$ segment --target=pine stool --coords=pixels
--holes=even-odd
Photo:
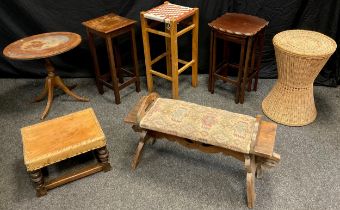
[[[214,88],[216,79],[220,79],[233,85],[236,86],[236,92],[235,103],[244,103],[245,89],[246,84],[248,84],[248,91],[251,91],[252,80],[255,79],[254,83],[253,90],[257,90],[258,79],[263,47],[265,26],[269,25],[267,21],[259,17],[237,13],[227,13],[208,24],[211,28],[211,47],[209,79],[209,84],[208,88],[211,93],[214,93]],[[233,64],[228,61],[230,52],[229,53],[228,44],[228,43],[235,43],[241,46],[239,64]],[[217,66],[216,61],[216,46],[217,38],[224,40],[224,49],[223,62]],[[228,77],[228,72],[229,68],[238,70],[238,74],[236,80]],[[222,75],[223,71],[226,69],[226,75]]]
[[[105,136],[95,115],[94,110],[90,108],[78,112],[23,128],[21,130],[23,146],[24,161],[32,180],[36,185],[36,195],[39,197],[47,194],[47,190],[49,190],[100,171],[106,172],[112,169],[108,161],[109,155],[106,146]],[[98,163],[89,166],[80,170],[57,178],[46,182],[42,173],[42,169],[53,164],[89,151],[95,151],[98,159]]]
[[[89,45],[93,61],[96,79],[96,85],[98,90],[100,94],[104,94],[103,85],[113,89],[115,97],[115,103],[120,105],[120,95],[119,91],[133,83],[135,83],[137,92],[140,92],[140,82],[139,75],[137,54],[136,49],[135,34],[135,30],[134,28],[136,21],[125,18],[112,13],[105,15],[82,23],[86,28],[88,37]],[[133,73],[121,67],[121,61],[118,46],[115,39],[113,44],[112,42],[112,38],[117,38],[124,34],[129,34],[131,42],[131,54],[133,62]],[[94,34],[105,39],[106,43],[110,69],[110,73],[102,75],[99,66],[94,39]],[[123,72],[128,76],[132,78],[124,82]],[[112,84],[108,83],[111,79]],[[117,77],[119,78],[117,81]]]
[[[192,66],[192,86],[197,87],[198,55],[198,42],[199,12],[198,8],[191,8],[173,4],[166,1],[165,3],[159,6],[145,12],[141,12],[141,24],[144,48],[146,71],[148,91],[152,93],[153,87],[153,80],[152,76],[155,75],[168,80],[172,82],[172,97],[177,100],[178,96],[178,75],[188,68]],[[178,37],[190,31],[192,30],[192,61],[185,61],[178,58]],[[149,38],[149,33],[164,36],[166,41],[166,52],[151,60]],[[164,74],[152,69],[152,65],[159,61],[166,56],[166,62],[167,74]],[[157,30],[151,27],[158,23],[165,23],[165,32]],[[177,30],[180,23],[188,26],[179,31]],[[189,23],[185,20],[190,18],[191,17],[193,18]],[[184,65],[180,68],[178,66],[179,63]],[[155,21],[149,24],[150,20]]]

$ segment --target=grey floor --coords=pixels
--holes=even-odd
[[[147,145],[138,168],[133,172],[130,166],[138,138],[129,125],[123,124],[123,118],[140,97],[146,94],[145,82],[142,86],[142,92],[135,93],[133,86],[122,91],[122,104],[114,105],[113,92],[107,89],[103,96],[97,93],[93,79],[66,79],[67,84],[78,83],[78,87],[74,91],[91,99],[89,103],[77,102],[66,95],[60,94],[55,99],[47,120],[92,106],[107,137],[108,148],[110,152],[110,161],[113,168],[110,172],[96,174],[50,191],[46,197],[36,198],[33,186],[26,172],[23,160],[20,128],[29,125],[40,122],[39,117],[46,102],[30,103],[43,86],[43,79],[0,79],[0,154],[0,209],[246,209],[245,174],[243,164],[235,159],[218,154],[213,155],[187,149],[171,142],[160,140],[154,145]],[[340,152],[340,88],[314,87],[318,115],[316,121],[308,126],[300,127],[289,127],[280,125],[277,132],[276,151],[281,154],[281,162],[277,167],[265,172],[263,178],[256,181],[257,196],[255,209],[340,209],[340,166],[339,162]],[[180,95],[182,100],[250,115],[262,114],[261,102],[274,84],[275,80],[259,80],[259,91],[246,94],[245,104],[241,105],[234,104],[234,89],[222,83],[218,82],[215,94],[210,94],[207,90],[207,77],[203,74],[199,79],[199,87],[191,88],[188,76],[181,77],[180,86]],[[83,155],[50,168],[50,177],[88,164],[94,161],[92,155]],[[155,88],[164,97],[171,97],[170,84],[160,79],[155,79]]]

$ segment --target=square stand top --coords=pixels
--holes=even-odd
[[[84,110],[50,120],[30,126],[25,127],[21,129],[23,145],[24,161],[28,171],[33,171],[77,155],[102,147],[106,146],[105,136],[103,132],[92,108],[89,108]]]
[[[88,28],[92,29],[92,30],[107,34],[114,31],[121,29],[125,27],[130,26],[136,23],[136,21],[123,17],[113,13],[109,13],[109,14],[93,19],[83,22],[82,24]]]
[[[226,33],[247,36],[253,36],[263,29],[263,28],[267,26],[269,22],[264,19],[255,16],[239,13],[225,13],[225,14],[209,23],[209,26],[218,31],[220,31]]]

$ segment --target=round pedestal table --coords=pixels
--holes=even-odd
[[[47,95],[48,97],[47,105],[41,116],[43,120],[49,111],[53,100],[54,86],[59,88],[69,95],[80,101],[89,101],[87,98],[81,97],[77,95],[73,92],[63,82],[60,77],[55,74],[55,70],[49,58],[50,57],[61,54],[74,48],[79,45],[81,41],[81,37],[77,34],[69,32],[52,32],[48,33],[40,34],[24,38],[14,42],[9,45],[4,49],[3,54],[7,57],[11,59],[22,60],[27,60],[44,59],[48,75],[47,75],[44,88],[41,94],[34,100],[37,102],[43,100]]]
[[[262,103],[262,108],[265,115],[274,121],[289,126],[301,126],[309,124],[315,120],[317,113],[314,101],[313,90],[313,82],[330,57],[336,49],[336,42],[327,36],[317,32],[304,30],[288,30],[276,34],[273,39],[273,43],[275,51],[278,73],[278,80],[272,89]]]

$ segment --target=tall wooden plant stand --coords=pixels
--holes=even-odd
[[[113,89],[115,97],[115,104],[120,104],[121,103],[119,91],[135,82],[136,91],[140,93],[140,84],[137,54],[135,36],[135,25],[136,21],[125,18],[112,13],[106,15],[81,23],[86,27],[90,51],[92,56],[96,79],[96,85],[100,94],[104,93],[103,85]],[[127,33],[131,41],[131,54],[133,66],[132,72],[126,69],[121,67],[121,61],[117,39],[122,35],[126,35]],[[105,74],[101,73],[97,56],[97,52],[95,46],[94,35],[105,39],[107,50],[109,65],[109,73]],[[124,74],[131,78],[124,82]]]
[[[198,35],[199,13],[198,8],[193,8],[185,7],[165,2],[165,3],[146,12],[141,12],[141,24],[144,48],[145,61],[148,91],[153,92],[153,80],[152,76],[155,75],[170,81],[172,82],[172,98],[177,99],[178,97],[178,75],[190,67],[192,67],[192,86],[197,87],[198,59]],[[178,58],[178,37],[192,30],[192,61],[185,61]],[[165,37],[166,48],[166,52],[165,52],[153,59],[151,58],[150,49],[149,33],[159,35]],[[164,74],[153,69],[151,66],[165,57],[166,59],[166,64],[167,74]],[[153,28],[159,23],[165,23],[165,31],[160,31]],[[177,30],[180,23],[186,25],[185,28],[179,31]],[[179,67],[179,63],[183,65],[180,69]],[[190,17],[192,20],[187,21]]]

